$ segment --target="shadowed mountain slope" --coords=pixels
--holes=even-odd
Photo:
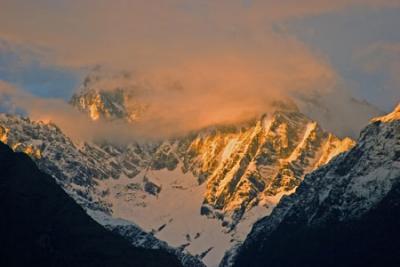
[[[125,240],[119,236],[108,231],[98,224],[86,214],[82,208],[63,191],[49,175],[42,173],[28,156],[22,153],[15,153],[6,145],[0,142],[0,240],[1,244],[0,257],[0,266],[146,266],[150,267],[163,266],[180,266],[179,260],[163,251],[136,248],[132,246]]]

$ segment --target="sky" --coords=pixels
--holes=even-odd
[[[168,90],[156,90],[158,95],[151,100],[160,107],[156,111],[170,110],[171,115],[165,125],[170,128],[171,121],[184,117],[182,125],[187,123],[204,125],[221,122],[227,117],[241,117],[259,112],[272,96],[299,93],[340,94],[344,92],[361,100],[365,100],[385,111],[391,110],[400,100],[400,7],[400,0],[346,0],[328,1],[322,0],[284,1],[254,0],[172,0],[168,1],[120,0],[111,1],[71,0],[0,0],[0,79],[9,94],[11,88],[36,100],[67,101],[78,88],[85,75],[95,66],[100,65],[112,70],[126,70],[134,73],[142,79],[150,80],[154,87],[165,87],[166,81],[179,81],[184,89],[182,93],[172,93]],[[29,110],[28,113],[40,113],[42,108],[36,105],[39,110]],[[165,116],[157,116],[157,121],[164,120]],[[165,105],[166,100],[171,104]]]

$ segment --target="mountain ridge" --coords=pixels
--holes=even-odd
[[[291,194],[302,182],[306,174],[326,163],[339,154],[355,145],[350,138],[341,139],[323,129],[319,124],[302,114],[294,101],[273,102],[274,109],[255,119],[236,124],[211,126],[180,137],[148,142],[132,142],[123,145],[106,142],[84,142],[77,144],[52,123],[32,121],[26,118],[0,114],[0,139],[8,143],[14,150],[28,153],[42,170],[52,175],[60,186],[78,202],[94,219],[107,228],[124,236],[136,246],[151,248],[162,248],[174,253],[187,266],[201,265],[200,260],[211,266],[218,264],[226,250],[241,242],[257,219],[270,214],[283,196]],[[94,120],[136,122],[129,119],[129,111],[125,105],[125,90],[133,92],[138,88],[122,73],[116,78],[123,83],[103,82],[103,78],[95,76],[85,80],[81,90],[71,99],[71,103]],[[90,105],[96,106],[93,115]]]
[[[225,248],[231,246],[244,238],[251,225],[258,217],[269,213],[283,195],[289,194],[300,184],[305,173],[328,161],[337,154],[354,145],[350,138],[343,141],[324,131],[316,124],[300,113],[292,109],[288,111],[277,111],[245,125],[240,128],[219,127],[182,138],[147,145],[135,143],[123,146],[104,143],[100,144],[92,143],[75,144],[55,125],[7,115],[0,115],[0,138],[12,146],[14,150],[26,152],[36,161],[41,169],[52,175],[61,186],[80,204],[88,210],[106,214],[94,219],[104,225],[102,218],[108,216],[125,219],[145,227],[145,231],[154,232],[156,237],[166,241],[177,248],[182,248],[199,257],[204,255],[206,261],[211,261],[217,264],[217,255],[223,255]],[[166,209],[161,203],[175,203],[178,196],[192,205],[182,209],[188,215],[181,215],[179,209],[173,205]],[[178,221],[181,216],[194,218],[189,228]],[[183,234],[179,238],[172,234],[176,226]],[[209,243],[212,236],[219,236],[219,240],[213,245]],[[141,241],[140,244],[153,244],[153,242]],[[154,214],[153,209],[160,211],[161,215]]]
[[[396,240],[399,232],[394,232],[394,225],[400,221],[400,211],[398,207],[400,172],[400,122],[397,110],[385,116],[374,119],[362,132],[356,146],[347,152],[340,155],[326,165],[309,174],[298,188],[295,193],[282,199],[270,216],[262,219],[257,222],[243,244],[227,254],[220,266],[264,266],[263,262],[268,262],[269,266],[292,266],[296,264],[301,264],[309,266],[366,266],[382,266],[382,261],[389,266],[396,266],[400,262],[398,258],[389,259],[392,251],[400,246]],[[292,257],[282,257],[283,250],[292,253]],[[361,237],[376,230],[371,239]],[[377,219],[374,214],[382,215],[385,219]],[[382,224],[378,226],[373,224],[378,221]],[[385,227],[392,230],[386,232]],[[304,245],[310,241],[310,246]],[[370,259],[372,265],[367,265]],[[300,246],[294,244],[305,244]],[[393,232],[394,237],[390,237]]]

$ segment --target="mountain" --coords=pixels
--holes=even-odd
[[[86,76],[78,92],[73,95],[70,101],[70,104],[78,108],[79,110],[88,114],[92,120],[97,120],[101,118],[112,120],[124,120],[128,122],[132,122],[137,121],[147,108],[148,106],[136,100],[138,94],[144,90],[143,87],[137,84],[133,83],[129,73],[124,72],[110,73],[97,69]]]
[[[157,150],[149,153],[151,158],[146,160],[152,169],[159,170],[165,168],[172,171],[182,162],[182,172],[192,172],[198,179],[199,184],[207,181],[207,188],[201,211],[204,215],[224,219],[223,224],[233,229],[246,212],[255,205],[272,206],[276,197],[292,191],[301,181],[305,173],[327,162],[335,155],[350,148],[353,144],[352,140],[346,138],[342,141],[332,134],[323,131],[319,125],[303,115],[294,103],[286,102],[276,102],[274,111],[260,118],[241,125],[229,125],[214,127],[196,132],[184,137],[156,144]],[[129,74],[125,73],[110,74],[97,70],[87,76],[80,91],[72,97],[71,104],[79,110],[87,112],[94,121],[102,117],[106,119],[122,119],[129,122],[133,122],[131,114],[135,114],[135,120],[140,119],[140,115],[136,112],[139,105],[135,98],[135,92],[146,89],[133,82]],[[146,184],[151,187],[151,182]]]
[[[125,236],[134,246],[152,249],[162,249],[176,255],[185,266],[204,266],[199,260],[187,253],[175,248],[170,247],[167,243],[159,240],[132,222],[110,217],[113,213],[109,203],[102,200],[102,196],[107,195],[107,190],[100,190],[96,189],[100,181],[110,179],[116,179],[120,176],[129,177],[138,173],[138,168],[145,168],[142,158],[147,156],[134,144],[126,148],[123,154],[117,148],[105,145],[101,148],[94,144],[75,144],[55,125],[51,123],[35,122],[26,118],[4,114],[0,114],[0,141],[8,144],[13,150],[26,153],[33,159],[41,170],[52,176],[55,180],[77,203],[82,206],[91,217],[107,228],[116,232],[121,228],[129,228],[131,236]],[[126,188],[134,188],[135,182],[125,184]],[[132,235],[137,239],[132,241]]]
[[[108,229],[125,237],[135,246],[166,250],[176,255],[185,266],[218,265],[226,251],[244,240],[255,221],[270,214],[282,196],[291,194],[302,182],[305,175],[328,162],[337,155],[354,146],[354,141],[348,138],[341,139],[326,131],[316,122],[304,115],[292,101],[288,100],[274,103],[267,113],[253,119],[232,125],[217,125],[198,130],[179,137],[156,141],[134,142],[119,144],[103,141],[82,142],[70,139],[56,124],[32,120],[23,117],[0,114],[0,140],[8,144],[16,151],[22,151],[31,156],[41,170],[51,175],[62,188],[93,218]],[[102,120],[106,123],[117,120],[121,123],[136,123],[149,106],[138,100],[152,91],[143,83],[139,84],[127,73],[112,73],[96,71],[86,77],[79,91],[71,99],[70,103],[77,109],[88,115],[93,121]]]
[[[67,136],[55,124],[34,121],[21,117],[4,114],[0,116],[0,139],[8,144],[15,150],[29,154],[43,171],[53,176],[57,182],[69,194],[97,221],[112,231],[122,234],[138,247],[173,249],[186,266],[191,266],[200,260],[211,266],[217,265],[227,249],[242,241],[255,221],[271,212],[282,196],[292,193],[302,181],[305,174],[326,163],[336,155],[352,147],[355,143],[347,138],[342,140],[323,130],[319,125],[302,114],[295,105],[277,102],[275,110],[258,118],[239,125],[214,126],[177,138],[158,142],[134,143],[122,145],[88,142],[76,143]]]
[[[340,155],[326,165],[307,175],[294,194],[282,199],[271,215],[260,220],[255,224],[242,246],[232,251],[225,256],[222,266],[324,266],[399,266],[400,232],[398,228],[400,222],[400,104],[392,113],[375,119],[362,131],[356,146],[347,152]]]
[[[15,153],[7,146],[0,142],[0,209],[2,213],[0,221],[0,238],[2,246],[0,253],[0,266],[138,266],[181,266],[179,262],[174,256],[160,250],[152,250],[134,247],[121,237],[106,230],[87,215],[84,210],[59,187],[52,177],[40,171],[29,157],[22,153]]]

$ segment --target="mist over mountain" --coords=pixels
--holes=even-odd
[[[213,267],[222,266],[313,267],[400,266],[398,257],[399,193],[399,107],[387,115],[400,101],[400,0],[294,0],[276,1],[254,0],[171,0],[167,1],[87,0],[72,1],[64,0],[0,0],[0,143],[0,168],[1,244],[0,266],[158,266]]]
[[[171,80],[160,82],[155,76],[153,80],[148,80],[139,74],[134,72],[105,70],[101,67],[97,67],[86,76],[81,86],[71,99],[70,103],[78,109],[87,113],[94,120],[105,119],[111,121],[120,120],[132,123],[155,123],[159,131],[163,132],[164,128],[170,128],[173,124],[176,131],[174,135],[183,135],[212,125],[238,124],[255,119],[264,113],[273,112],[276,108],[276,102],[282,102],[289,106],[298,106],[300,111],[319,123],[326,129],[339,136],[357,138],[360,131],[368,122],[370,118],[382,115],[383,111],[367,102],[356,99],[342,88],[326,89],[303,91],[287,90],[277,94],[267,89],[265,94],[254,96],[251,90],[244,96],[237,97],[249,99],[258,99],[253,103],[243,102],[231,99],[235,94],[235,89],[229,88],[223,93],[226,102],[218,104],[218,112],[222,112],[220,117],[213,121],[208,120],[202,121],[198,114],[208,114],[204,117],[211,118],[216,115],[212,101],[205,97],[204,102],[192,103],[189,111],[185,105],[192,98],[201,98],[205,95],[219,97],[219,93],[206,91],[192,94],[193,88],[179,80]],[[232,113],[229,117],[224,113]],[[183,114],[181,110],[187,110]],[[249,110],[250,106],[254,107]]]
[[[385,112],[364,100],[359,100],[341,90],[336,90],[336,91],[324,94],[325,93],[303,94],[297,94],[294,99],[304,114],[317,121],[326,129],[342,137],[349,136],[354,139],[358,138],[360,132],[370,120],[370,119],[384,114]]]
[[[170,245],[176,248],[175,254],[189,267],[198,259],[209,265],[218,264],[226,250],[243,240],[255,221],[271,212],[282,196],[292,193],[306,174],[328,162],[338,154],[352,147],[355,143],[349,138],[341,139],[323,130],[318,124],[302,114],[293,102],[275,102],[273,111],[253,120],[235,125],[219,125],[194,132],[182,137],[144,143],[132,142],[127,145],[119,145],[107,142],[74,142],[54,123],[38,122],[16,116],[2,115],[0,119],[1,138],[16,150],[28,153],[37,163],[40,168],[53,176],[64,189],[96,220],[108,228],[123,235],[137,245],[152,248],[160,247],[160,243],[154,242],[151,236],[138,235],[136,224],[159,239],[166,241],[169,246],[161,245],[171,251]],[[72,102],[88,116],[95,110],[106,120],[121,120],[131,124],[137,123],[120,116],[120,112],[112,113],[115,107],[123,107],[120,98],[104,94],[93,95],[91,89]],[[120,95],[121,90],[105,92]],[[94,116],[94,122],[101,119]]]
[[[168,137],[162,129],[171,129],[170,123],[175,117],[168,116],[157,122],[151,119],[160,109],[151,109],[160,102],[152,94],[159,94],[163,87],[157,88],[127,72],[105,72],[97,68],[85,78],[80,88],[72,97],[68,106],[88,121],[88,129],[93,125],[99,129],[108,129],[113,133],[107,137],[104,133],[91,140],[72,138],[57,125],[57,120],[36,121],[16,116],[2,115],[0,119],[1,139],[17,151],[22,151],[30,155],[42,170],[53,176],[56,180],[86,211],[94,219],[108,229],[123,236],[136,246],[154,249],[162,249],[176,255],[184,266],[201,266],[203,262],[210,266],[218,265],[225,252],[240,245],[246,237],[254,222],[272,212],[283,196],[292,194],[303,181],[304,176],[327,163],[341,153],[351,149],[356,143],[351,139],[338,137],[302,113],[302,109],[343,135],[340,129],[346,128],[353,136],[359,124],[351,124],[352,116],[347,116],[348,128],[344,122],[339,126],[334,122],[342,122],[344,108],[337,112],[333,110],[335,95],[330,104],[327,95],[310,97],[300,96],[271,98],[263,113],[237,120],[183,130],[178,126],[174,135]],[[134,139],[135,132],[130,141],[116,141],[124,135],[149,123],[162,135],[155,139]],[[342,105],[354,105],[354,115],[359,117],[361,122],[369,113],[380,113],[373,106],[342,95],[347,102]],[[182,93],[182,84],[168,82],[167,92]],[[184,121],[192,115],[185,114]],[[84,130],[86,125],[76,125]],[[114,126],[122,127],[120,132]]]

